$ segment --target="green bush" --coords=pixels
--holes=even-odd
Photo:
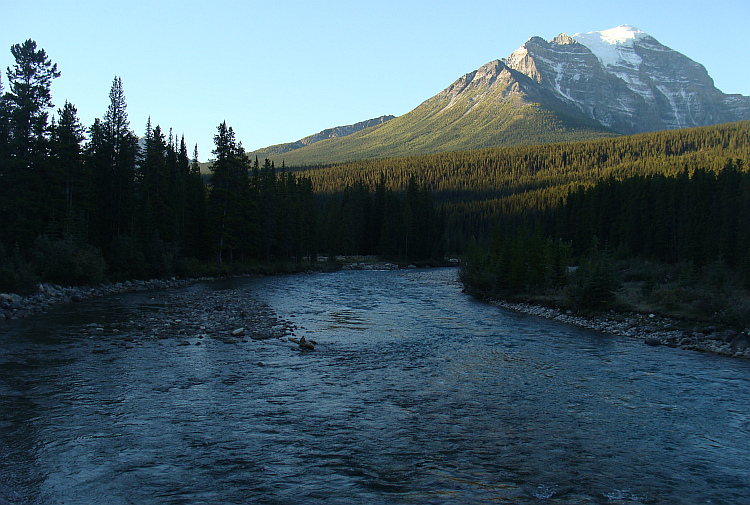
[[[107,257],[111,272],[110,277],[114,280],[139,279],[147,279],[146,257],[139,242],[135,237],[122,235],[114,238],[110,247],[109,253]]]
[[[106,264],[100,251],[96,248],[88,244],[78,244],[70,239],[53,240],[46,236],[38,236],[31,251],[33,259],[33,265],[43,281],[67,285],[93,284],[103,281],[106,268]]]
[[[147,276],[150,278],[168,277],[174,275],[176,267],[176,260],[178,256],[179,248],[176,244],[164,241],[159,238],[158,234],[154,234],[144,243],[143,250],[146,258],[147,268]]]
[[[0,244],[0,292],[10,292],[24,295],[32,293],[36,291],[39,279],[35,274],[30,264],[22,259],[18,246],[14,248],[13,253],[7,253],[1,242]]]
[[[125,235],[114,238],[107,258],[112,272],[112,279],[143,279],[167,277],[174,275],[179,268],[191,268],[195,265],[178,265],[177,262],[179,249],[175,244],[161,240],[155,232],[148,238],[142,240],[135,236]]]

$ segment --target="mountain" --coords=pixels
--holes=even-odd
[[[252,157],[257,155],[259,159],[263,159],[268,158],[304,147],[325,139],[339,138],[351,135],[363,129],[382,124],[394,118],[396,116],[388,115],[378,117],[351,125],[339,126],[327,129],[299,140],[295,142],[280,144],[257,150],[248,154]]]
[[[605,126],[623,134],[710,125],[750,118],[750,97],[738,95],[726,95],[717,89],[704,66],[661,44],[653,37],[633,27],[623,25],[612,29],[569,36],[564,33],[549,42],[534,36],[507,58],[506,64],[531,78],[564,102]]]
[[[625,24],[614,29],[572,35],[561,34],[549,42],[534,36],[507,58],[493,61],[461,77],[443,91],[402,116],[344,137],[326,139],[298,149],[268,156],[279,164],[283,158],[287,165],[315,164],[358,159],[423,154],[509,145],[532,144],[591,139],[623,134],[708,125],[750,119],[750,97],[725,94],[718,90],[702,65],[663,45],[646,33]]]

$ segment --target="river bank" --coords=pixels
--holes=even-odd
[[[174,336],[182,343],[200,344],[201,340],[208,336],[232,343],[246,339],[282,338],[294,335],[294,327],[277,319],[270,309],[258,303],[238,305],[236,294],[231,291],[211,293],[209,297],[198,297],[175,290],[197,283],[217,280],[213,276],[187,279],[168,279],[138,280],[83,287],[66,287],[50,284],[41,284],[37,293],[25,297],[15,294],[0,294],[0,321],[19,319],[47,311],[60,304],[83,302],[88,299],[125,293],[158,290],[166,292],[160,297],[165,309],[140,322],[133,322],[143,334],[159,338]],[[484,300],[496,306],[602,332],[636,338],[651,346],[668,346],[732,357],[750,359],[750,337],[747,330],[741,331],[709,325],[703,325],[653,314],[614,311],[592,315],[581,315],[568,310],[493,298]],[[357,258],[350,258],[339,267],[346,270],[391,270],[414,267]],[[104,328],[93,323],[83,330],[95,333],[122,331],[122,328]]]
[[[669,318],[652,313],[620,312],[613,311],[594,315],[585,315],[577,314],[570,310],[565,310],[527,303],[514,302],[494,298],[485,300],[492,305],[573,325],[606,333],[640,339],[646,344],[652,346],[665,346],[715,354],[730,357],[750,359],[750,337],[747,330],[740,332],[730,328],[721,328],[711,325],[697,325],[693,322]]]
[[[105,282],[87,286],[63,286],[50,283],[40,283],[33,294],[24,296],[14,293],[0,293],[0,321],[21,319],[34,314],[43,313],[60,304],[82,302],[89,299],[124,293],[181,288],[197,283],[221,279],[301,273],[313,271],[333,271],[341,268],[341,264],[334,262],[317,262],[313,263],[260,265],[255,267],[235,269],[221,275],[206,275],[180,278],[176,277],[162,279],[140,280],[130,280],[119,282]]]
[[[103,283],[93,286],[63,286],[51,284],[40,284],[37,292],[31,295],[23,296],[13,293],[0,293],[0,321],[21,319],[31,315],[45,312],[53,307],[63,303],[75,303],[82,302],[88,299],[123,293],[175,288],[184,287],[194,283],[210,280],[210,278],[181,279],[173,278],[167,279],[137,280],[113,283]]]
[[[0,293],[0,320],[15,320],[45,312],[57,305],[67,303],[85,303],[91,299],[120,294],[155,291],[151,304],[138,317],[112,322],[94,321],[82,324],[78,331],[82,335],[106,337],[100,340],[101,345],[94,352],[108,352],[111,346],[130,347],[141,344],[149,340],[162,340],[171,339],[177,346],[202,345],[209,341],[221,342],[225,344],[239,344],[251,341],[276,339],[281,341],[294,343],[295,325],[278,317],[273,309],[253,295],[248,289],[199,290],[181,289],[197,283],[217,280],[212,278],[196,278],[192,279],[168,279],[105,284],[89,287],[65,287],[43,284],[36,295],[25,297]]]
[[[203,276],[199,277],[143,280],[130,280],[122,282],[102,283],[91,286],[64,286],[48,283],[39,284],[37,291],[33,294],[25,296],[14,293],[0,293],[0,321],[21,319],[31,315],[45,312],[62,303],[77,303],[88,299],[123,293],[172,289],[188,286],[195,283],[211,281],[223,278],[261,276],[285,274],[297,274],[315,271],[356,270],[392,270],[417,268],[418,266],[410,263],[405,264],[383,261],[374,256],[338,256],[332,262],[323,257],[319,262],[297,265],[265,266],[254,272],[225,276]],[[451,260],[442,265],[419,265],[422,266],[457,266],[457,260]]]

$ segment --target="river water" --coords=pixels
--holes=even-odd
[[[100,353],[96,337],[79,332],[82,324],[93,321],[103,324],[137,317],[158,299],[159,293],[121,295],[60,307],[51,313],[0,325],[0,504],[305,503],[322,504],[641,503],[750,504],[750,362],[667,348],[653,348],[633,339],[605,335],[488,306],[463,294],[454,269],[375,272],[357,271],[208,283],[185,289],[246,293],[271,305],[279,317],[298,325],[297,335],[319,342],[314,352],[301,352],[279,339],[230,345],[208,339],[202,345],[177,346],[173,341],[154,339]]]

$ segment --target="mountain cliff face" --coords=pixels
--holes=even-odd
[[[550,41],[534,36],[506,58],[493,61],[461,77],[444,90],[404,115],[344,137],[325,139],[292,151],[268,152],[276,162],[285,159],[288,165],[323,163],[365,158],[412,155],[510,145],[585,140],[612,135],[701,126],[750,119],[750,96],[727,95],[718,90],[702,65],[663,45],[649,35],[633,27],[624,25],[609,30],[570,35],[562,34]],[[304,140],[282,146],[301,146]]]
[[[505,60],[507,65],[529,77],[562,101],[605,126],[625,134],[657,130],[693,127],[750,118],[750,98],[739,95],[726,95],[717,89],[704,66],[661,44],[653,37],[633,27],[624,25],[609,30],[570,35],[562,34],[549,42],[534,36]]]

